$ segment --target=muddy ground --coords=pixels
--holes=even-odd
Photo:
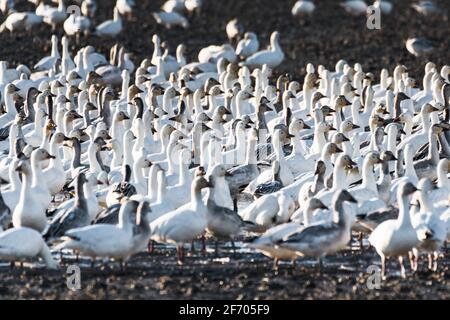
[[[417,273],[411,274],[408,268],[407,279],[401,279],[397,260],[391,260],[388,264],[389,275],[385,281],[381,281],[380,289],[368,289],[374,272],[367,269],[372,265],[379,267],[379,258],[372,248],[361,252],[355,242],[352,248],[326,259],[321,274],[312,259],[299,259],[294,267],[290,263],[283,263],[275,270],[270,259],[241,247],[234,258],[230,245],[221,245],[219,257],[215,257],[212,243],[208,242],[206,254],[202,252],[200,243],[197,243],[196,252],[187,254],[185,265],[179,266],[176,261],[174,248],[167,248],[157,245],[154,254],[142,253],[131,259],[127,268],[122,272],[118,263],[111,262],[107,264],[98,261],[92,269],[89,259],[82,259],[77,263],[74,257],[66,257],[60,271],[49,271],[35,265],[11,268],[5,264],[0,268],[0,299],[239,299],[416,299],[450,299],[450,272],[449,249],[441,256],[437,273],[428,271],[426,261],[422,260]],[[81,289],[76,291],[69,290],[67,286],[67,265],[75,264],[81,266]]]
[[[213,243],[208,243],[208,251],[205,255],[198,251],[188,258],[184,266],[177,266],[173,248],[158,247],[154,254],[143,253],[131,259],[127,271],[121,271],[115,264],[97,265],[93,270],[87,260],[81,260],[81,291],[72,291],[67,288],[65,266],[59,271],[49,271],[37,266],[11,269],[7,264],[0,265],[0,299],[141,299],[379,299],[450,299],[449,248],[441,258],[438,272],[430,273],[422,263],[419,271],[405,280],[400,279],[398,261],[390,261],[388,267],[390,274],[379,290],[369,290],[366,282],[369,276],[367,269],[372,264],[379,264],[379,259],[372,248],[363,252],[349,249],[337,255],[327,258],[324,272],[319,274],[312,260],[299,260],[295,268],[283,263],[278,271],[274,271],[270,259],[242,248],[234,259],[229,246],[223,247],[219,258],[214,260]],[[449,23],[447,19],[428,19],[420,16],[413,11],[408,0],[395,1],[395,13],[382,17],[382,30],[371,31],[365,28],[365,17],[348,17],[339,6],[337,0],[316,0],[317,10],[313,17],[300,21],[290,15],[293,0],[233,0],[221,1],[205,0],[202,16],[190,21],[191,27],[186,30],[179,29],[167,30],[155,23],[151,15],[164,2],[160,0],[136,1],[138,10],[133,18],[125,23],[125,32],[115,39],[104,40],[93,36],[81,39],[80,47],[90,43],[106,53],[116,41],[124,45],[128,51],[135,53],[136,62],[152,54],[151,36],[156,33],[169,42],[173,52],[178,43],[186,43],[190,58],[196,57],[199,49],[208,44],[219,44],[226,41],[225,26],[230,18],[238,17],[248,31],[258,32],[262,46],[266,45],[271,32],[278,29],[281,33],[281,43],[286,55],[286,60],[275,73],[290,73],[295,79],[301,79],[305,72],[304,66],[309,62],[332,68],[337,60],[343,58],[350,62],[360,62],[366,70],[376,73],[383,67],[393,69],[398,62],[408,66],[411,75],[421,81],[422,71],[427,59],[415,58],[404,49],[404,40],[410,36],[424,36],[436,41],[437,50],[429,59],[440,65],[450,63],[450,50]],[[34,29],[32,34],[0,34],[0,60],[8,60],[11,64],[24,63],[31,65],[50,52],[50,27],[43,26]],[[98,1],[100,6],[96,19],[98,23],[111,17],[113,1]],[[450,1],[438,1],[449,15]],[[28,4],[22,3],[17,8],[30,9]],[[72,257],[66,263],[75,263]]]

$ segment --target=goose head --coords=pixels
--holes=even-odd
[[[380,155],[378,152],[374,152],[372,151],[367,154],[364,160],[366,161],[364,162],[371,166],[373,166],[382,162],[382,158],[381,160]]]
[[[51,155],[50,155],[48,151],[42,148],[38,148],[31,153],[31,158],[32,162],[38,161],[42,161],[50,159],[55,159],[55,156]]]
[[[335,102],[335,106],[336,108],[335,111],[337,111],[336,109],[339,109],[343,108],[343,107],[351,105],[351,102],[346,99],[345,95],[339,95],[338,97],[337,95]]]
[[[99,130],[96,134],[95,138],[98,138],[99,137],[106,141],[107,140],[111,140],[112,138],[109,134],[107,130],[103,129],[101,130]]]
[[[289,133],[293,135],[297,134],[298,133],[303,130],[307,129],[311,129],[311,127],[305,123],[302,119],[298,119],[294,118],[291,122],[289,126]]]
[[[63,134],[64,133],[58,132],[53,135],[52,140],[53,141],[57,144],[62,144],[66,141],[70,141],[71,139]]]
[[[330,155],[330,156],[334,154],[341,153],[344,151],[340,148],[339,148],[337,144],[332,142],[328,142],[325,146],[324,148],[324,152],[326,155]]]
[[[129,120],[130,119],[128,115],[123,111],[120,111],[116,113],[116,117],[115,118],[117,122],[121,122],[125,120]]]
[[[69,110],[71,111],[67,111],[64,115],[65,120],[70,123],[77,119],[81,119],[82,117],[82,116],[78,114],[75,110]]]
[[[390,151],[383,151],[381,154],[380,159],[381,157],[382,162],[396,161],[397,159],[394,154]]]
[[[324,175],[326,171],[326,167],[325,163],[321,160],[320,160],[316,162],[315,167],[314,175]]]
[[[428,103],[422,107],[421,112],[424,114],[432,114],[430,113],[434,112],[440,111],[440,109]],[[439,104],[439,107],[443,105],[441,104]]]
[[[341,124],[340,129],[340,131],[344,133],[348,133],[352,131],[353,130],[358,129],[361,127],[355,124],[350,120],[349,119],[345,119]]]
[[[337,145],[340,145],[344,142],[346,142],[350,141],[343,133],[337,132],[339,133],[334,134],[332,138],[332,142]]]
[[[193,186],[195,191],[199,192],[203,189],[212,187],[212,184],[202,175],[203,176],[198,176],[194,179],[193,184]]]
[[[336,162],[336,166],[343,168],[347,170],[350,170],[357,166],[357,164],[353,161],[349,155],[343,154],[339,156]]]
[[[325,210],[329,209],[328,208],[322,201],[318,199],[313,197],[314,198],[309,199],[307,208],[312,212],[319,209]]]
[[[398,199],[405,198],[411,195],[417,191],[419,191],[419,189],[414,186],[411,182],[401,182],[401,184],[399,187],[398,192],[398,196],[397,194]]]
[[[100,151],[109,150],[108,144],[105,141],[102,137],[98,137],[96,138],[95,138],[94,142],[93,142],[97,149],[97,151]]]
[[[326,133],[333,130],[336,130],[332,125],[324,121],[321,121],[317,126],[317,132],[320,133]]]
[[[340,190],[336,192],[333,198],[334,198],[332,202],[332,203],[336,203],[340,202],[341,203],[345,201],[348,202],[353,203],[357,203],[357,200],[346,190]]]

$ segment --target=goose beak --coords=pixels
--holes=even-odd
[[[227,171],[226,170],[225,176],[226,176],[230,177],[234,175],[233,174]]]
[[[348,202],[355,203],[357,203],[357,200],[351,195],[349,195],[349,197]]]
[[[47,159],[55,159],[56,157],[52,155],[48,154]]]
[[[12,83],[12,87],[14,91],[15,92],[19,92],[20,90],[18,87],[13,84]]]
[[[308,124],[304,123],[303,128],[304,129],[311,129],[311,128]]]
[[[359,125],[353,124],[352,125],[352,129],[358,129],[361,127]]]
[[[335,154],[336,153],[342,153],[343,151],[341,148],[337,147],[336,148]]]
[[[329,208],[327,206],[322,203],[319,205],[319,209],[323,209],[326,210]]]
[[[330,126],[329,130],[332,131],[337,131],[337,129],[332,126]]]

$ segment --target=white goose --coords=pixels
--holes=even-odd
[[[103,224],[98,224],[80,228],[73,229],[66,232],[63,238],[65,241],[55,247],[55,250],[69,249],[76,250],[85,255],[91,257],[94,262],[97,257],[104,257],[118,259],[121,263],[127,261],[133,252],[134,247],[132,226],[130,222],[130,214],[136,213],[139,203],[136,201],[131,200],[122,205],[119,212],[119,222],[117,225]]]
[[[179,263],[183,263],[184,259],[183,247],[184,243],[193,240],[203,233],[207,224],[206,218],[207,212],[207,208],[203,202],[201,196],[202,189],[210,187],[210,183],[203,177],[198,177],[193,181],[191,191],[191,203],[176,210],[168,213],[162,216],[151,223],[150,226],[152,233],[151,239],[158,242],[167,243],[173,243],[177,245],[178,257]]]
[[[281,64],[284,59],[284,54],[279,44],[279,38],[280,36],[278,32],[273,32],[270,39],[270,50],[266,50],[260,51],[250,56],[243,62],[241,64],[246,66],[250,68],[260,68],[264,65],[266,65],[270,68],[275,68]]]
[[[399,204],[399,214],[398,219],[386,221],[377,226],[370,236],[369,241],[372,246],[374,246],[381,258],[382,268],[382,277],[385,277],[385,265],[387,257],[398,257],[400,264],[402,277],[406,277],[406,273],[403,264],[403,256],[408,254],[419,242],[416,231],[411,224],[411,217],[409,209],[409,202],[408,197],[416,191],[417,189],[412,183],[403,181],[400,185],[397,191],[397,200]]]
[[[96,27],[96,31],[95,34],[101,37],[115,37],[122,32],[123,27],[122,26],[122,19],[119,10],[116,5],[114,8],[113,20],[109,20],[102,23]]]
[[[13,262],[39,257],[43,259],[46,266],[51,269],[58,269],[58,264],[52,257],[50,250],[39,232],[33,229],[24,227],[15,227],[17,228],[12,228],[4,232],[0,233],[0,260],[8,260]]]

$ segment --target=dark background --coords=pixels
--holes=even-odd
[[[295,78],[303,78],[306,63],[322,64],[329,68],[333,68],[336,61],[342,58],[352,63],[360,62],[366,70],[378,74],[382,67],[388,67],[391,72],[398,62],[405,64],[410,70],[410,75],[421,80],[426,59],[414,57],[405,50],[404,41],[411,36],[423,36],[436,41],[437,51],[429,58],[439,66],[450,63],[450,26],[447,18],[431,18],[421,16],[411,8],[412,1],[404,0],[391,0],[394,4],[394,11],[389,15],[382,16],[382,30],[367,30],[365,17],[354,17],[347,14],[339,5],[342,0],[325,0],[315,1],[316,7],[313,17],[300,21],[291,15],[291,9],[295,0],[204,0],[202,15],[190,20],[190,27],[186,30],[179,28],[167,30],[162,26],[156,24],[151,14],[165,2],[161,0],[138,0],[136,4],[135,16],[130,20],[125,22],[125,29],[117,38],[105,40],[93,36],[82,39],[80,45],[93,44],[102,52],[106,52],[117,42],[125,45],[127,50],[135,53],[134,58],[138,64],[144,57],[150,57],[152,50],[151,36],[156,33],[169,42],[170,48],[173,54],[177,45],[183,42],[187,45],[189,59],[196,59],[199,49],[210,44],[220,44],[226,41],[225,25],[231,18],[238,17],[247,30],[256,32],[260,38],[261,46],[267,46],[271,31],[278,30],[281,34],[281,43],[286,55],[286,59],[276,72],[288,72]],[[51,27],[44,25],[33,30],[32,35],[0,33],[0,59],[9,61],[13,64],[24,63],[32,65],[42,57],[49,54],[51,46],[50,41]],[[111,18],[115,0],[98,0],[98,8],[95,24]],[[449,14],[450,0],[435,0],[444,9],[444,14]],[[33,10],[34,6],[22,0],[17,9]],[[57,34],[62,35],[63,31],[62,26]],[[2,15],[1,22],[6,18]]]

